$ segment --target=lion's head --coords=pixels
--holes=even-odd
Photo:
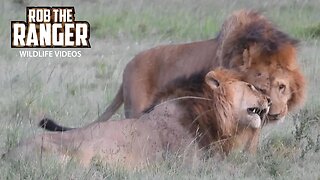
[[[295,49],[291,46],[287,45],[282,47],[279,52],[265,56],[262,52],[257,52],[256,47],[252,47],[250,50],[245,50],[243,55],[245,64],[241,67],[244,74],[244,80],[252,84],[261,92],[267,95],[271,98],[272,104],[267,118],[268,122],[283,120],[288,113],[288,112],[293,110],[297,107],[302,104],[305,98],[305,81],[303,76],[300,71],[295,62]]]
[[[261,127],[262,123],[265,119],[270,107],[270,98],[256,89],[252,84],[243,81],[241,72],[228,69],[218,68],[207,73],[203,72],[193,75],[189,77],[185,76],[172,81],[164,88],[160,90],[155,99],[165,101],[166,99],[177,100],[177,102],[182,109],[185,115],[181,119],[181,124],[187,127],[196,137],[199,135],[199,145],[202,147],[207,147],[211,144],[224,139],[222,146],[225,153],[233,149],[232,139],[237,138],[241,132],[248,131],[258,131]],[[246,137],[239,137],[242,143],[243,138],[250,145],[253,134]],[[144,112],[151,112],[158,103],[163,104],[156,100],[152,106]],[[252,147],[254,152],[256,146]]]
[[[285,33],[277,29],[272,23],[259,13],[252,11],[241,10],[234,13],[225,21],[218,36],[218,40],[219,48],[217,54],[218,58],[225,67],[236,69],[243,73],[243,80],[252,84],[259,90],[271,98],[272,104],[268,116],[269,121],[283,120],[287,113],[303,103],[305,92],[305,81],[296,61],[296,52],[298,40],[292,38]]]
[[[214,110],[217,115],[216,120],[218,120],[220,124],[222,130],[227,130],[234,129],[228,127],[243,128],[248,128],[248,127],[256,129],[261,127],[262,122],[269,110],[270,98],[257,90],[252,84],[242,81],[238,73],[229,70],[221,69],[216,69],[218,70],[211,71],[206,75],[205,80],[206,84],[211,88],[213,94],[212,98],[213,98],[212,105]],[[221,134],[228,135],[228,133],[220,132]],[[231,133],[231,135],[235,133]]]

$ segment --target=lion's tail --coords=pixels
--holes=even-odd
[[[47,118],[42,119],[39,123],[38,126],[49,131],[66,131],[74,129],[75,128],[64,127],[59,125],[51,119]]]
[[[123,103],[123,85],[121,85],[114,100],[112,102],[107,108],[102,115],[98,117],[98,119],[94,122],[93,123],[101,121],[107,121],[119,108]],[[54,120],[48,118],[44,118],[39,122],[38,126],[49,131],[66,131],[71,130],[76,128],[71,128],[58,125]]]
[[[101,122],[109,120],[112,116],[120,107],[123,103],[124,102],[123,93],[123,86],[121,83],[121,85],[116,95],[116,96],[112,102],[107,108],[101,116],[100,115],[96,121]]]

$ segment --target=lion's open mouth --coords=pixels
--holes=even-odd
[[[251,107],[253,108],[248,108],[247,111],[249,115],[257,114],[260,118],[262,120],[263,120],[267,112],[267,109],[264,108],[264,109],[257,107]]]

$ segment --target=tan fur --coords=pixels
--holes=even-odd
[[[246,68],[239,71],[245,72],[245,75],[243,76],[243,80],[251,83],[262,92],[270,96],[272,103],[267,120],[267,122],[279,121],[283,120],[289,111],[295,110],[298,106],[302,104],[305,98],[305,82],[304,78],[299,69],[296,65],[292,64],[288,61],[286,61],[286,57],[295,56],[295,50],[291,48],[285,46],[283,50],[280,53],[270,56],[270,59],[264,59],[264,63],[251,62],[252,56],[258,56],[253,52],[245,52],[247,59],[246,61],[250,63],[250,68]]]
[[[184,156],[184,160],[188,161],[192,159],[190,156],[200,157],[204,150],[212,149],[215,152],[220,152],[227,155],[230,151],[240,148],[254,153],[257,147],[259,134],[261,126],[257,126],[253,124],[262,119],[256,114],[250,114],[248,108],[256,107],[265,110],[261,117],[267,113],[268,105],[267,97],[259,92],[251,85],[245,82],[239,80],[240,77],[234,73],[226,70],[216,70],[208,73],[205,78],[198,82],[200,89],[186,88],[180,90],[177,94],[185,97],[190,94],[198,96],[195,98],[188,98],[164,103],[155,107],[153,111],[144,115],[138,119],[128,119],[115,121],[97,122],[85,127],[71,130],[64,132],[46,132],[24,141],[17,147],[4,156],[16,158],[20,155],[29,155],[41,152],[44,153],[55,153],[63,158],[68,157],[76,158],[85,165],[89,164],[94,157],[99,158],[102,162],[114,165],[120,165],[129,168],[140,167],[163,160],[165,154],[178,154]]]
[[[99,117],[98,121],[105,121],[109,119],[119,106],[124,103],[126,117],[131,118],[136,118],[140,117],[143,111],[152,104],[152,102],[157,101],[156,95],[173,80],[180,77],[190,77],[193,73],[206,72],[220,66],[230,69],[234,69],[243,74],[244,80],[260,88],[264,86],[261,90],[271,97],[272,102],[272,109],[269,119],[278,120],[283,119],[287,112],[291,111],[302,104],[305,92],[305,85],[303,76],[298,67],[296,60],[296,49],[297,41],[277,29],[273,24],[260,14],[256,12],[242,10],[234,13],[224,22],[220,32],[215,39],[184,44],[172,45],[166,45],[150,49],[140,53],[129,62],[124,71],[123,82],[116,98],[105,112]],[[279,86],[270,82],[271,72],[276,67],[288,72],[291,76],[286,77],[287,82],[292,79],[294,83],[290,83],[287,88],[290,89],[290,97],[280,98]],[[259,73],[267,75],[263,77],[258,76]],[[120,93],[123,98],[118,98]],[[246,62],[243,59],[251,60]]]

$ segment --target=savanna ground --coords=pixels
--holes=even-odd
[[[299,112],[292,114],[281,124],[270,125],[264,128],[257,155],[253,157],[240,153],[234,153],[223,161],[212,158],[195,167],[182,167],[178,158],[174,158],[162,164],[142,170],[128,171],[121,168],[107,167],[97,160],[88,168],[81,167],[73,160],[61,166],[53,156],[37,162],[29,160],[11,161],[0,161],[0,179],[154,179],[298,179],[320,179],[320,99],[319,95],[320,73],[320,0],[287,0],[281,1],[273,0],[267,1],[231,0],[221,1],[199,0],[174,0],[152,1],[134,0],[106,1],[98,0],[88,1],[84,0],[76,1],[47,1],[13,0],[9,1],[1,0],[0,5],[0,116],[0,153],[4,152],[18,143],[20,139],[42,131],[37,127],[37,123],[40,119],[41,115],[45,114],[56,119],[59,123],[76,127],[92,122],[113,98],[121,82],[121,75],[126,64],[134,55],[143,50],[162,44],[186,42],[208,39],[215,36],[223,21],[232,11],[243,8],[259,10],[276,24],[280,29],[301,40],[299,51],[299,63],[308,80],[308,97],[304,108]],[[76,20],[88,20],[91,25],[91,49],[82,49],[82,58],[19,58],[18,49],[10,49],[10,20],[25,20],[25,9],[26,5],[54,5],[59,6],[64,5],[75,6],[76,12]],[[121,110],[113,119],[124,117]]]

